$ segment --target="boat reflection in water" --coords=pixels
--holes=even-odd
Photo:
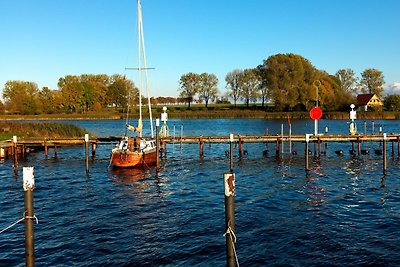
[[[112,179],[122,183],[130,183],[139,181],[143,179],[149,178],[153,175],[152,174],[150,169],[145,170],[138,168],[114,168],[110,170],[112,175]]]

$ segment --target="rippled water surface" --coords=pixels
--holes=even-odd
[[[230,146],[226,144],[205,145],[204,159],[199,158],[199,145],[184,144],[181,151],[179,144],[167,146],[167,158],[162,160],[160,173],[156,175],[155,170],[114,170],[108,168],[111,144],[99,145],[95,158],[90,161],[90,173],[85,175],[84,147],[62,148],[58,150],[58,159],[54,158],[51,150],[47,161],[43,153],[30,154],[19,166],[34,166],[36,187],[34,192],[35,212],[40,224],[35,224],[35,248],[36,266],[225,266],[224,203],[223,173],[229,171],[229,161],[224,152]],[[237,196],[235,201],[237,242],[236,246],[239,262],[243,266],[400,266],[400,217],[399,163],[396,144],[393,158],[388,145],[388,174],[382,175],[382,157],[372,152],[380,143],[364,143],[362,147],[371,151],[371,155],[351,156],[347,152],[351,147],[348,143],[329,144],[326,156],[310,158],[311,171],[306,175],[304,168],[304,144],[295,144],[293,149],[298,151],[298,155],[289,155],[287,142],[283,154],[276,158],[274,144],[244,144],[249,154],[239,158],[235,147],[234,166]],[[228,135],[233,128],[236,134],[263,135],[268,127],[269,134],[280,133],[282,122],[287,129],[287,121],[254,120],[173,120],[169,122],[171,133],[178,136],[183,127],[183,135]],[[11,161],[2,161],[0,165],[0,203],[1,207],[0,230],[23,217],[22,168],[16,178],[13,173]],[[0,266],[25,266],[24,225],[20,223],[0,235]],[[122,135],[123,121],[81,121],[70,123],[80,124],[96,135]],[[328,125],[330,133],[347,133],[346,121],[320,121],[320,129]],[[313,132],[313,122],[306,120],[292,122],[293,133]],[[385,132],[399,132],[399,121],[375,121],[375,132],[381,125]],[[372,131],[372,121],[366,121],[367,131]],[[335,155],[334,150],[345,150],[344,156]],[[270,151],[267,157],[262,156],[266,148]],[[359,130],[363,131],[362,121]]]

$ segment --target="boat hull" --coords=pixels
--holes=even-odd
[[[111,163],[113,167],[120,168],[146,168],[149,166],[156,164],[157,157],[156,148],[148,151],[143,152],[131,151],[116,150],[111,153]]]

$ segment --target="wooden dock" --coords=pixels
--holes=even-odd
[[[399,154],[400,156],[400,134],[349,135],[341,134],[321,134],[316,136],[312,135],[307,136],[305,134],[301,135],[259,135],[239,135],[233,136],[233,142],[238,144],[240,154],[245,143],[271,143],[276,144],[276,151],[279,153],[282,142],[305,143],[307,142],[319,145],[323,143],[337,143],[344,142],[351,143],[354,150],[354,144],[357,144],[357,149],[360,153],[361,144],[365,142],[381,142],[384,140],[392,143],[392,149],[394,149],[394,143],[397,143]],[[17,144],[14,144],[13,140],[8,140],[0,142],[1,153],[2,157],[12,156],[15,150],[19,154],[24,154],[33,151],[45,151],[46,156],[49,148],[53,148],[56,152],[58,148],[66,146],[84,146],[86,142],[84,137],[80,138],[36,138],[18,139]],[[172,136],[160,138],[161,147],[165,146],[172,143],[189,144],[198,144],[200,149],[200,155],[202,155],[204,144],[211,143],[231,143],[230,136],[189,136],[175,137]],[[90,137],[87,142],[92,146],[92,154],[95,154],[96,148],[98,144],[117,143],[124,137],[120,136],[108,136],[106,137]]]

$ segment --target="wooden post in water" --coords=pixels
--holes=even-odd
[[[392,157],[394,157],[394,142],[395,141],[391,140],[392,150]]]
[[[18,157],[17,140],[17,136],[13,136],[13,140],[12,138],[13,143],[14,165],[13,170],[14,168],[14,173],[17,177],[18,175]]]
[[[203,138],[201,135],[199,138],[199,148],[200,152],[199,155],[200,153],[200,157],[202,160],[204,153],[204,143]]]
[[[54,157],[57,158],[57,153],[58,151],[56,143],[54,146]]]
[[[89,172],[89,160],[88,153],[89,155],[88,149],[89,139],[89,135],[87,134],[85,134],[85,154],[86,170],[86,174],[90,173]]]
[[[48,148],[47,143],[47,139],[46,137],[44,141],[45,154],[45,158],[47,161],[48,157]]]
[[[226,233],[225,231],[226,243],[226,262],[228,267],[238,266],[237,265],[235,246],[236,241],[235,226],[235,209],[234,205],[235,197],[235,175],[232,171],[224,174],[225,204],[225,225]]]
[[[33,219],[37,217],[34,216],[33,203],[34,177],[34,171],[33,167],[23,167],[23,179],[24,199],[25,213],[24,211],[25,227],[25,243],[26,267],[34,267],[34,234]]]
[[[91,147],[92,151],[92,158],[95,158],[97,147],[97,143],[92,143],[92,149]]]
[[[307,134],[306,135],[306,139],[305,154],[305,166],[306,174],[309,170],[309,152],[308,154],[309,148],[309,136],[311,135]]]
[[[358,148],[358,156],[360,156],[361,152],[361,143],[359,135],[357,138]]]
[[[327,139],[325,142],[325,154],[327,154],[328,144]],[[328,136],[328,127],[325,127],[325,135]]]
[[[159,135],[158,131],[159,125],[159,119],[156,119],[156,170],[158,173],[159,167],[159,146],[160,148]]]
[[[387,171],[387,164],[386,149],[387,141],[386,143],[387,137],[386,133],[383,133],[383,174],[386,175]]]
[[[321,142],[320,137],[319,135],[317,139],[318,145],[318,157],[321,157]]]
[[[230,135],[230,172],[233,172],[233,147],[234,137],[232,132]]]
[[[238,140],[240,141],[238,141],[239,145],[239,156],[242,156],[243,146],[243,141],[241,136],[240,135]]]
[[[397,137],[397,143],[398,153],[398,157],[400,157],[400,135],[398,136]]]

